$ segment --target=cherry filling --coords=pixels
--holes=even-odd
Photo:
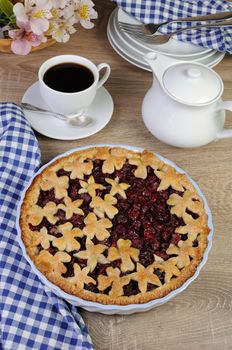
[[[38,198],[37,205],[42,207],[43,208],[47,203],[51,201],[56,203],[57,205],[61,203],[63,203],[63,199],[58,199],[55,197],[55,193],[54,188],[53,189],[46,191],[40,190],[40,193]]]
[[[105,194],[110,192],[111,186],[104,179],[109,178],[114,179],[118,177],[120,182],[124,182],[131,185],[126,191],[126,199],[122,198],[119,194],[116,193],[118,214],[112,219],[112,227],[109,231],[111,236],[100,243],[95,236],[92,241],[96,244],[101,243],[108,247],[117,246],[117,242],[120,238],[130,240],[133,247],[139,249],[139,263],[146,267],[155,261],[154,255],[158,256],[165,260],[170,256],[165,252],[171,243],[177,245],[180,239],[188,239],[183,234],[183,237],[174,232],[176,228],[184,225],[183,219],[169,213],[171,208],[167,203],[167,200],[172,193],[178,193],[181,197],[184,193],[176,191],[171,188],[163,191],[157,191],[160,181],[155,174],[151,167],[147,167],[147,179],[135,178],[134,173],[136,166],[125,163],[121,170],[115,170],[113,174],[103,174],[102,171],[103,160],[94,160],[92,175],[96,183],[103,184],[104,190],[97,190],[97,195],[104,199]],[[57,226],[65,223],[68,221],[72,223],[73,227],[77,227],[81,229],[85,226],[84,219],[89,213],[93,211],[90,205],[92,198],[88,193],[78,194],[81,187],[79,179],[70,179],[70,173],[61,169],[57,172],[57,176],[69,176],[69,186],[67,190],[69,196],[73,201],[77,199],[82,199],[83,201],[80,207],[84,211],[84,216],[75,213],[69,220],[66,219],[64,210],[59,209],[55,215],[58,219],[56,225],[52,225],[45,217],[40,224],[36,226],[29,225],[31,230],[38,231],[45,226],[48,230],[49,234],[59,235]],[[40,191],[37,205],[44,207],[50,200],[57,204],[63,203],[63,199],[56,199],[54,189],[47,191]],[[107,264],[97,264],[96,268],[89,275],[97,281],[98,275],[106,275],[106,270],[108,266],[120,268],[121,262],[120,259]],[[87,261],[79,259],[73,256],[74,252],[70,252],[71,261],[65,264],[67,272],[62,276],[66,278],[74,276],[73,264],[77,263],[83,268],[87,265]],[[128,285],[124,286],[124,295],[128,296],[137,294],[139,291],[137,282],[131,281]],[[157,269],[153,272],[159,277],[161,283],[164,283],[164,273]],[[81,238],[76,238],[81,246],[80,250],[85,250],[85,245],[86,237]],[[94,284],[85,285],[85,289],[94,292],[99,292]],[[50,254],[55,254],[58,250],[53,247],[51,242],[49,250]],[[152,284],[148,284],[148,291],[158,288]],[[88,181],[89,175],[84,175],[84,181]],[[134,271],[129,271],[121,275],[129,274]],[[198,244],[196,239],[194,246]]]

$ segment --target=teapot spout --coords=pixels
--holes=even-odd
[[[170,58],[164,55],[157,54],[154,52],[150,52],[143,56],[143,59],[148,63],[152,70],[154,75],[162,86],[163,86],[163,75],[167,68],[173,64],[181,62],[171,58]]]

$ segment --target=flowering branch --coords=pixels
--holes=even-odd
[[[90,21],[97,18],[97,13],[94,9],[94,3],[90,0],[31,0],[17,1],[13,6],[13,2],[9,0],[0,0],[0,36],[8,37],[12,39],[12,43],[11,48],[14,53],[22,55],[26,55],[30,52],[32,47],[40,45],[42,42],[46,42],[49,37],[59,42],[67,42],[72,34],[76,32],[75,24],[80,23],[85,29],[90,29],[95,25]]]

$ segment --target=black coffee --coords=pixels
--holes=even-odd
[[[49,87],[57,91],[69,93],[73,93],[82,91],[88,88],[93,84],[94,80],[94,75],[90,69],[82,65],[74,63],[68,62],[66,63],[61,63],[54,66],[48,69],[45,73],[43,79],[44,83]]]

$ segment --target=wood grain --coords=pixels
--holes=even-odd
[[[141,116],[141,104],[144,96],[152,81],[151,74],[133,66],[125,61],[114,52],[107,40],[106,31],[108,17],[114,7],[112,2],[105,0],[98,0],[97,5],[99,16],[96,28],[90,31],[79,29],[67,44],[58,44],[25,57],[20,57],[9,54],[0,54],[0,101],[20,101],[24,92],[31,84],[37,80],[37,71],[42,62],[52,56],[65,53],[78,54],[88,57],[97,64],[104,61],[110,64],[112,69],[112,74],[106,85],[114,100],[115,108],[113,116],[109,124],[101,131],[87,139],[72,141],[64,141],[52,140],[36,133],[41,148],[43,164],[55,156],[74,147],[98,143],[110,143],[136,145],[159,153],[175,162],[189,173],[192,178],[197,182],[207,198],[212,211],[215,230],[212,249],[207,263],[200,274],[199,278],[193,283],[181,294],[171,301],[146,313],[136,314],[128,316],[108,316],[81,311],[86,322],[96,350],[151,350],[155,349],[170,350],[232,350],[232,342],[232,215],[232,139],[221,140],[197,149],[180,149],[171,147],[162,143],[152,136],[143,124]],[[225,84],[224,99],[232,99],[232,60],[231,56],[227,56],[215,69],[222,78]],[[232,128],[232,113],[228,113],[226,128]]]

